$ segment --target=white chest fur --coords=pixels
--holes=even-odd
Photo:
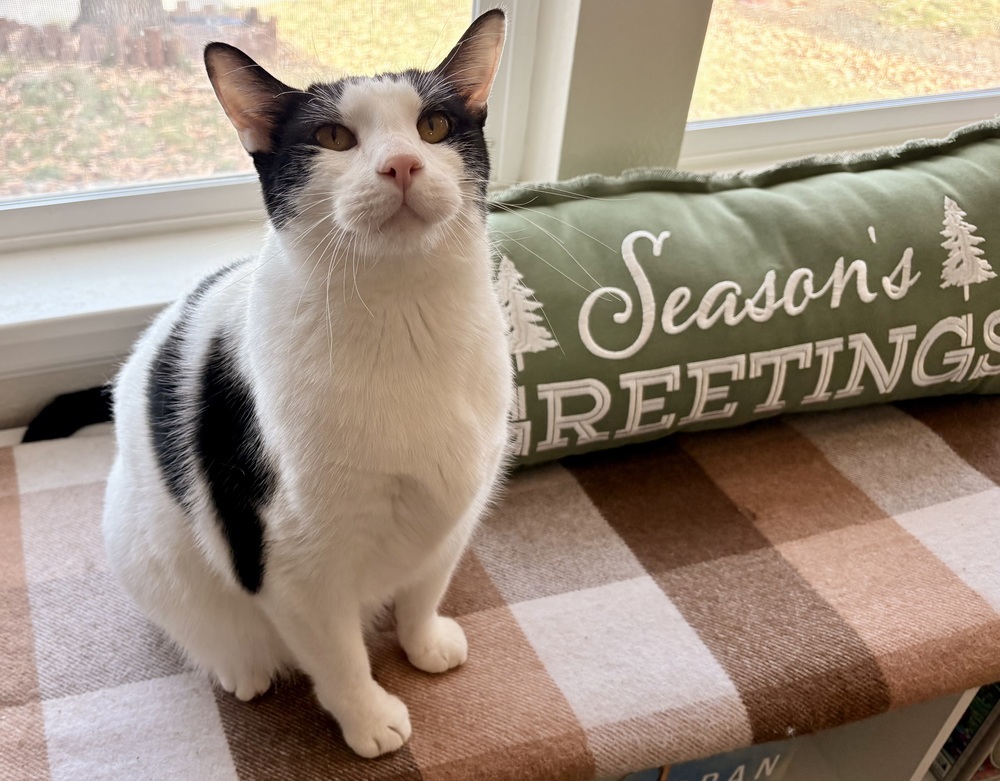
[[[421,528],[420,538],[428,545],[444,537],[466,512],[485,499],[495,482],[506,437],[506,418],[511,398],[511,372],[502,319],[484,257],[478,266],[468,259],[417,270],[388,258],[381,273],[370,273],[327,295],[324,284],[302,292],[301,281],[284,266],[261,266],[250,301],[247,335],[251,374],[259,378],[257,394],[265,441],[273,444],[291,501],[312,518],[321,506],[328,517],[342,507],[372,517],[385,513],[385,501]]]

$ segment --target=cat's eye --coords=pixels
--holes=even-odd
[[[315,137],[318,143],[324,147],[336,151],[345,151],[357,145],[357,140],[353,133],[342,125],[336,124],[323,126],[316,131]]]
[[[441,112],[431,112],[420,119],[417,125],[418,132],[421,138],[425,141],[432,144],[440,142],[447,138],[451,130],[451,123],[447,116]]]

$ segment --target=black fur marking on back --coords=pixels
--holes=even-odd
[[[147,410],[153,450],[165,482],[173,498],[187,510],[192,476],[186,458],[190,444],[187,437],[188,427],[182,417],[184,402],[182,383],[183,352],[184,348],[183,335],[189,312],[185,309],[158,350],[151,367],[147,389]]]
[[[189,509],[193,477],[189,455],[191,451],[190,421],[184,419],[186,404],[190,391],[186,393],[183,384],[185,334],[192,315],[198,304],[217,281],[234,269],[243,264],[245,260],[222,268],[204,278],[187,298],[177,320],[155,356],[151,366],[147,387],[147,415],[153,450],[165,482],[173,498],[185,509]]]
[[[241,585],[252,594],[260,590],[264,576],[264,529],[260,512],[273,495],[277,477],[265,457],[262,437],[250,388],[238,372],[226,338],[217,335],[212,341],[202,375],[200,412],[196,427],[195,447],[223,533],[230,547],[235,574]]]

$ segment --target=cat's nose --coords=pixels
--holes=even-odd
[[[405,192],[411,184],[413,173],[423,167],[418,158],[412,155],[403,154],[392,156],[386,159],[378,169],[380,174],[393,177],[397,185]]]

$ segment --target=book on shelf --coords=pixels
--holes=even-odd
[[[980,688],[962,715],[932,764],[931,772],[938,781],[992,781],[993,776],[989,775],[989,766],[984,766],[1000,739],[1000,683],[995,683]]]
[[[785,742],[778,744],[763,744],[707,758],[639,772],[627,775],[620,781],[782,781],[790,766],[794,749],[790,743]]]

